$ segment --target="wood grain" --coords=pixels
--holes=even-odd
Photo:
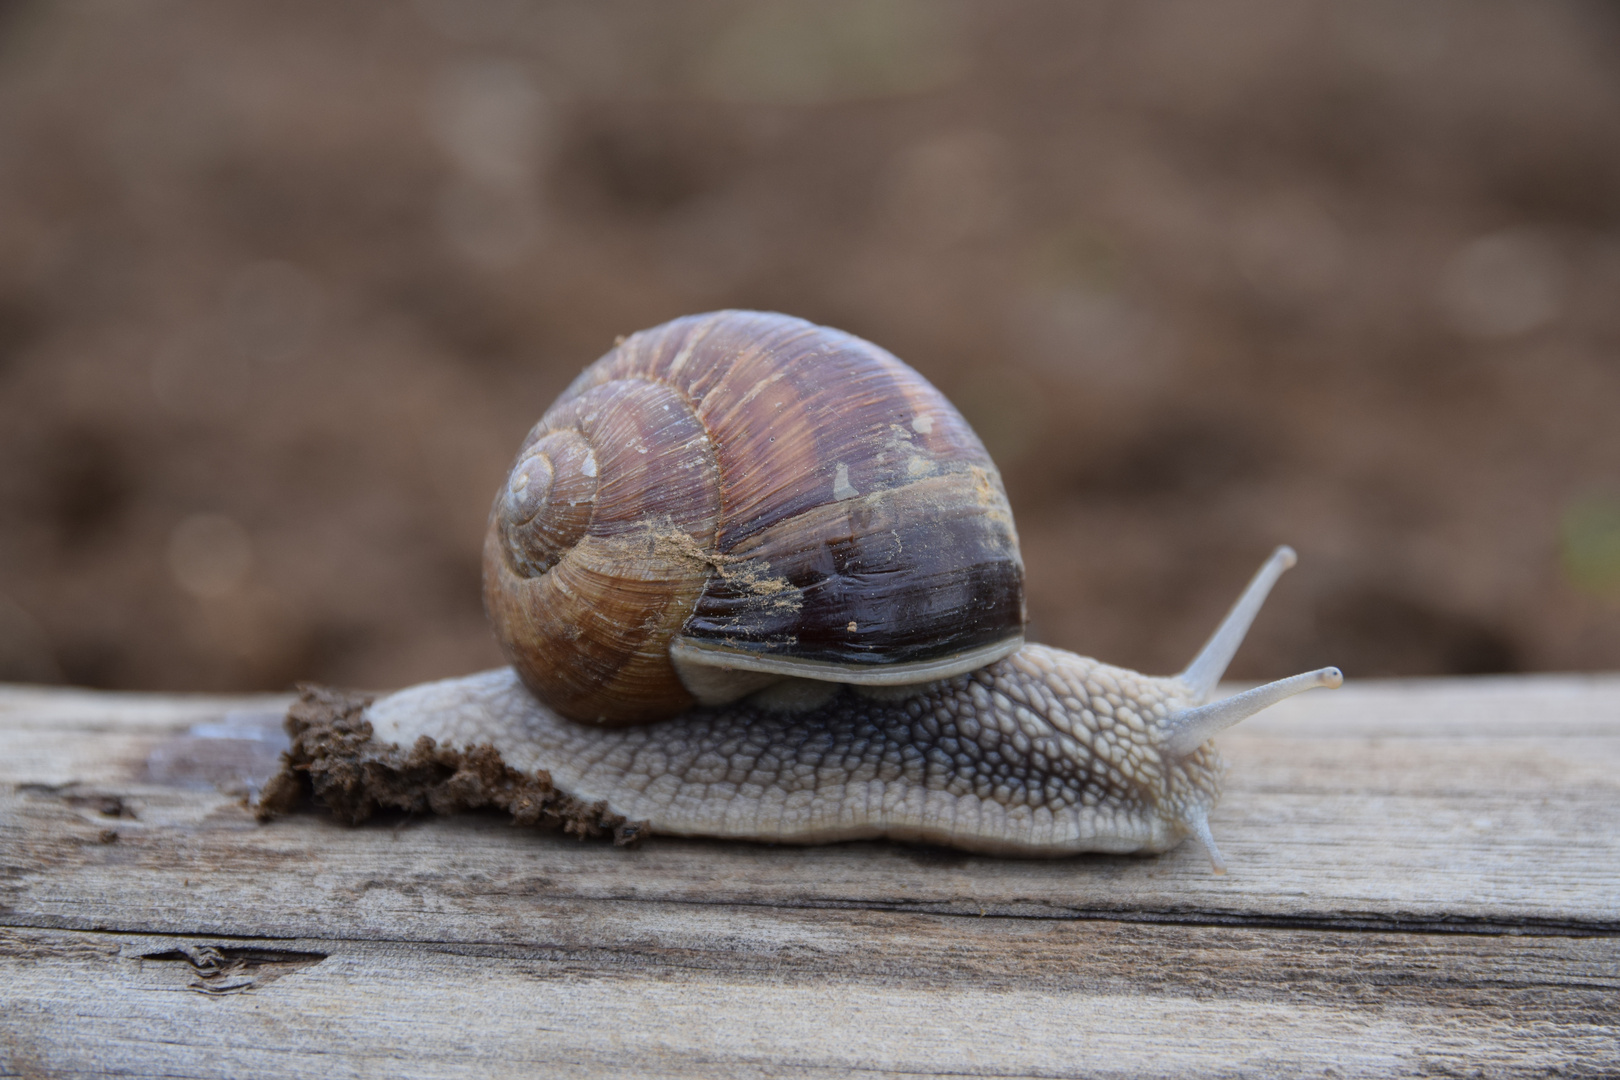
[[[1233,869],[1222,879],[1189,847],[1162,857],[1010,861],[880,843],[797,848],[656,839],[631,852],[511,828],[495,817],[390,821],[350,830],[312,812],[260,827],[244,806],[285,698],[177,698],[0,688],[0,1075],[257,1075],[876,1076],[1613,1075],[1620,1057],[1620,677],[1369,684],[1292,700],[1221,738],[1233,770],[1212,824]]]

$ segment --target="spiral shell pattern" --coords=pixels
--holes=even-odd
[[[849,334],[778,314],[728,311],[683,318],[626,338],[577,378],[527,436],[493,508],[485,549],[485,598],[497,634],[525,684],[550,706],[571,719],[608,724],[640,723],[675,714],[695,704],[671,651],[693,663],[838,681],[906,681],[908,674],[1003,655],[1020,643],[1024,616],[1021,558],[1000,477],[965,420],[925,379],[884,350]]]

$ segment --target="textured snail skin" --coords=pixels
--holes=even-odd
[[[1056,649],[1028,644],[1016,654],[978,671],[928,685],[900,700],[880,700],[846,686],[821,708],[793,714],[744,703],[694,711],[656,724],[612,730],[568,721],[537,702],[508,668],[416,687],[377,701],[366,713],[378,742],[408,747],[423,735],[453,746],[492,745],[515,770],[546,770],[558,788],[585,802],[605,801],[610,812],[645,822],[652,833],[806,843],[885,837],[943,844],[988,854],[1057,856],[1081,851],[1162,853],[1198,832],[1219,794],[1220,761],[1209,743],[1183,758],[1163,751],[1172,712],[1191,703],[1191,691],[1176,679],[1150,678]]]

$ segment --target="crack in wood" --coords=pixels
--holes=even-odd
[[[187,988],[209,995],[225,995],[245,992],[327,959],[326,953],[293,950],[186,943],[170,949],[143,954],[138,959],[155,962],[185,962],[191,966],[193,976]]]

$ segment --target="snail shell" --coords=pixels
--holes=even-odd
[[[541,701],[570,719],[606,725],[640,724],[704,704],[724,704],[786,677],[863,685],[918,684],[979,668],[1015,651],[1024,641],[1023,568],[1012,518],[998,472],[966,421],[934,387],[891,354],[852,335],[779,314],[724,311],[682,318],[627,338],[582,373],[527,435],[491,513],[484,551],[485,601],[498,638],[522,681]]]

